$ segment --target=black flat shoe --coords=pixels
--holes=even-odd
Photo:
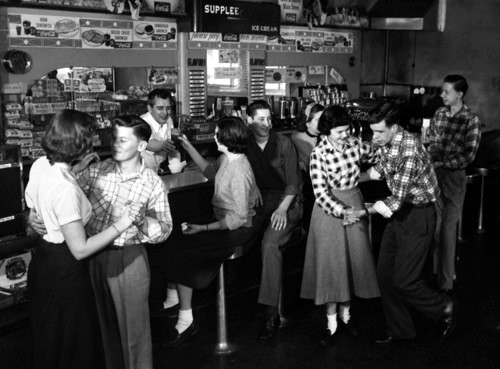
[[[275,337],[279,329],[281,321],[279,315],[268,315],[262,327],[261,331],[259,335],[259,340],[263,342],[265,342]]]
[[[441,325],[440,335],[442,339],[448,339],[453,333],[456,327],[456,305],[453,299],[449,298],[444,310],[443,317]]]
[[[322,346],[327,346],[333,343],[335,335],[334,333],[333,335],[329,329],[325,329],[321,334],[318,343]]]
[[[175,305],[166,309],[164,308],[156,310],[150,313],[151,318],[166,318],[164,317],[170,318],[174,318],[178,316],[179,307],[179,303]]]
[[[359,332],[357,326],[352,322],[352,318],[351,320],[349,320],[347,324],[345,323],[341,320],[338,321],[338,327],[343,330],[347,332],[352,336],[355,337],[359,335]]]
[[[164,348],[168,348],[168,349],[176,347],[180,345],[184,342],[190,337],[195,336],[198,332],[198,328],[194,320],[193,323],[185,330],[181,333],[178,332],[177,329],[174,329],[172,335],[171,334],[167,341],[162,344],[163,349]]]

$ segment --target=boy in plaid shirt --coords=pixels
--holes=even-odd
[[[429,131],[429,143],[428,150],[432,159],[441,191],[441,198],[444,206],[438,217],[437,232],[439,236],[438,244],[436,248],[438,287],[447,291],[452,290],[455,273],[455,255],[457,235],[457,225],[462,211],[466,188],[466,178],[465,169],[474,159],[478,149],[481,137],[480,122],[477,116],[473,114],[464,102],[464,97],[468,89],[467,79],[459,75],[447,75],[444,80],[441,97],[445,106],[438,109],[432,119]]]

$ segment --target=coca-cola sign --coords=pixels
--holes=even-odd
[[[171,12],[171,10],[170,3],[160,2],[155,2],[154,5],[154,13],[157,14],[170,14]]]
[[[223,33],[222,36],[222,41],[225,42],[239,42],[240,40],[239,34],[231,33]]]

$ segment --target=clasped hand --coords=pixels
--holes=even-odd
[[[345,226],[354,224],[359,221],[361,217],[363,217],[367,215],[365,209],[357,210],[350,208],[343,213],[343,225]]]

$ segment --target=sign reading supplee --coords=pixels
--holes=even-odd
[[[198,31],[205,32],[247,34],[261,34],[271,36],[279,35],[280,29],[280,5],[271,3],[253,3],[241,1],[233,1],[229,2],[222,0],[200,0],[200,14],[198,27]]]

